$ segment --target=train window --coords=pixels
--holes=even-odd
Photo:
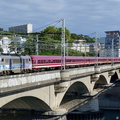
[[[43,59],[42,61],[41,59],[41,63],[44,63]]]
[[[59,63],[59,60],[56,60],[57,63]]]
[[[68,62],[70,62],[70,60],[65,61]]]
[[[13,64],[17,64],[20,63],[20,59],[13,59]]]
[[[38,60],[38,64],[40,64],[40,62],[42,61]]]
[[[80,61],[81,62],[83,62],[82,58]]]
[[[45,63],[49,63],[49,60],[46,60]]]
[[[26,63],[29,63],[29,59],[26,59]]]
[[[5,64],[9,64],[9,60],[7,59],[5,59]]]
[[[4,62],[4,59],[1,59],[1,62]]]
[[[49,63],[52,63],[52,60],[48,60]]]

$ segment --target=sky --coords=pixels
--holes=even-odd
[[[0,28],[2,28],[7,31],[9,27],[19,25],[30,23],[33,25],[33,32],[41,31],[43,28],[44,30],[46,25],[52,26],[55,25],[55,27],[62,27],[62,23],[60,22],[57,24],[51,24],[57,21],[63,19],[65,19],[65,27],[72,33],[78,34],[89,35],[91,38],[95,32],[97,33],[97,37],[102,37],[106,36],[105,31],[120,30],[120,0],[0,0]]]

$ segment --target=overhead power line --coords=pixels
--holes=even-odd
[[[56,24],[52,26],[54,26],[59,23],[60,23],[62,19],[55,21],[43,26],[32,31],[36,31],[46,27],[51,25],[55,23]]]

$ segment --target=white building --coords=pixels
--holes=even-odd
[[[3,52],[1,53],[9,53],[10,51],[9,44],[11,43],[11,39],[10,39],[7,37],[2,37],[4,38],[0,39],[0,47],[2,48]]]
[[[94,45],[91,43],[86,43],[85,44],[86,40],[75,40],[75,42],[74,42],[72,47],[70,48],[81,52],[86,52],[84,53],[89,52],[94,53]]]
[[[11,42],[16,42],[20,44],[21,45],[25,42],[26,42],[27,39],[26,38],[18,37],[13,38],[15,39],[11,39]]]
[[[9,31],[12,31],[20,33],[32,33],[32,24],[25,24],[23,25],[16,26],[10,27],[9,26]]]
[[[14,49],[13,48],[11,52],[11,49],[10,47],[12,46],[10,45],[12,41],[13,42],[20,44],[22,47],[22,45],[26,40],[26,38],[19,37],[13,38],[15,39],[10,39],[7,37],[2,37],[4,38],[0,39],[0,48],[2,48],[2,53],[6,53],[6,54],[10,53],[14,53],[18,51],[15,50],[17,50],[15,45],[14,47],[13,45]]]

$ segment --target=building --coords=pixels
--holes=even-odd
[[[32,33],[32,24],[25,24],[23,25],[16,26],[10,27],[9,26],[9,31],[13,31],[19,33]]]
[[[13,38],[15,39],[11,39],[11,42],[15,42],[20,44],[21,45],[28,40],[26,38],[18,37]]]
[[[111,57],[120,57],[120,31],[106,31],[105,34],[106,32],[105,45],[105,52],[106,56]]]
[[[2,51],[0,51],[0,52],[5,53],[9,53],[10,52],[10,48],[9,48],[11,41],[12,40],[7,37],[2,37],[4,38],[0,39],[0,44]]]
[[[105,52],[106,54],[105,49],[105,37],[100,37],[99,41],[98,39],[99,46],[98,44],[99,48],[99,52],[98,50],[99,53],[100,58],[101,57],[105,57],[106,56]]]
[[[16,51],[16,53],[20,52],[20,49],[18,51],[18,48],[23,48],[22,47],[23,43],[26,42],[26,38],[19,37],[13,38],[15,39],[10,39],[7,37],[2,37],[4,38],[0,39],[0,47],[1,45],[0,54],[1,52],[7,54],[11,53],[15,53]],[[13,45],[11,44],[12,42],[16,43],[16,46],[14,43]],[[18,45],[20,46],[17,46]],[[13,48],[14,48],[14,49],[13,50]],[[1,49],[2,49],[2,50],[1,51]],[[21,49],[21,50],[22,50],[23,49]]]
[[[86,43],[85,44],[86,40],[74,40],[73,46],[70,48],[81,52],[87,53],[85,52],[95,53],[94,48],[94,47],[93,43]]]

